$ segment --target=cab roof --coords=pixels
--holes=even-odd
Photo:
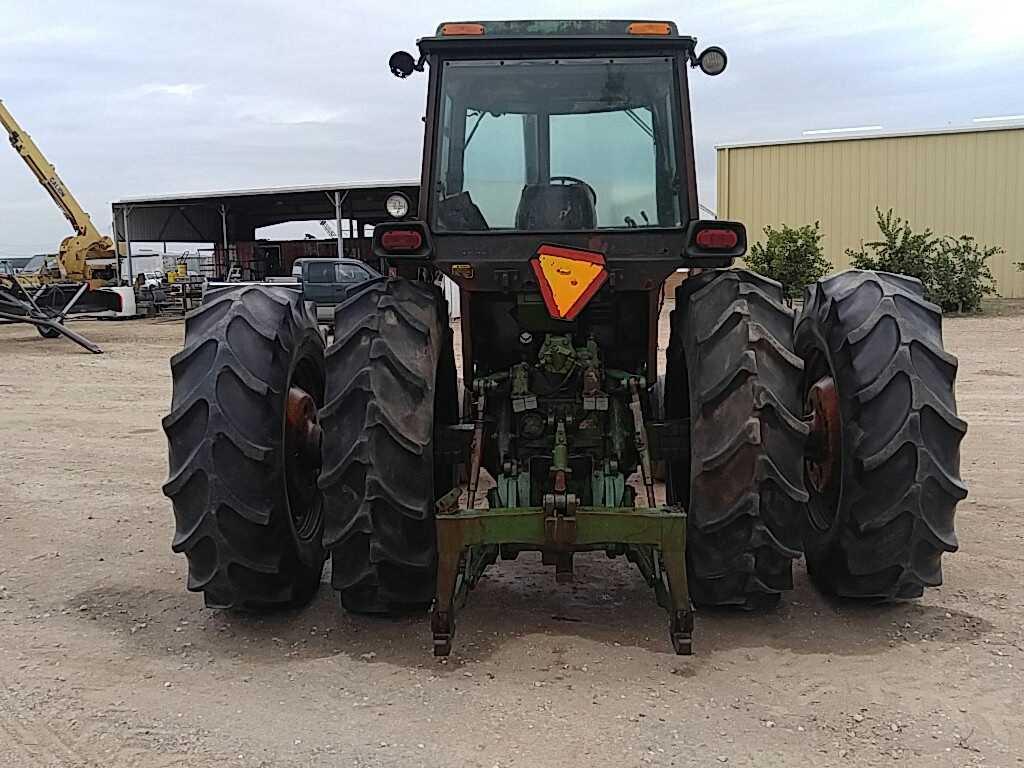
[[[539,49],[563,48],[585,50],[593,48],[662,49],[692,49],[696,43],[695,38],[679,35],[675,22],[643,20],[548,20],[488,21],[471,21],[445,22],[438,26],[435,36],[421,39],[417,42],[422,53],[464,51],[468,49],[507,50],[514,48]]]
[[[460,32],[465,35],[471,28],[482,27],[483,36],[508,36],[523,37],[546,36],[593,36],[602,37],[631,35],[639,33],[631,30],[661,28],[656,34],[664,36],[679,36],[675,22],[639,20],[505,20],[494,21],[442,22],[436,30],[436,37],[454,36]]]

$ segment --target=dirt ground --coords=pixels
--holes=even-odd
[[[160,420],[170,400],[168,357],[181,345],[181,322],[75,323],[107,351],[94,357],[65,341],[43,341],[29,327],[0,327],[0,766],[483,766],[855,765],[1004,766],[1024,764],[1024,314],[1003,310],[984,318],[947,319],[947,346],[960,357],[959,404],[970,426],[963,448],[963,475],[971,490],[957,517],[961,551],[945,560],[946,585],[914,603],[874,608],[827,600],[814,591],[798,562],[795,591],[767,615],[698,614],[694,657],[672,655],[664,615],[637,573],[621,560],[582,559],[577,585],[561,588],[537,558],[493,567],[461,615],[455,653],[446,663],[432,658],[426,617],[375,621],[344,614],[326,583],[311,606],[295,613],[255,619],[212,611],[184,588],[186,562],[171,553],[172,514],[160,488],[167,470]]]

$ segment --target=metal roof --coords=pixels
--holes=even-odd
[[[319,185],[233,190],[202,193],[185,193],[123,198],[112,203],[115,240],[125,241],[125,213],[128,219],[128,234],[133,242],[221,242],[226,235],[228,242],[255,240],[255,229],[291,221],[336,220],[335,193],[341,198],[341,217],[372,225],[389,219],[383,205],[389,193],[399,191],[409,197],[412,210],[416,210],[419,188],[419,180],[397,180],[393,181],[361,181]]]
[[[112,202],[116,206],[130,204],[137,205],[151,203],[162,203],[178,201],[188,201],[235,197],[249,197],[316,192],[331,193],[335,191],[366,190],[386,187],[392,189],[413,186],[419,188],[419,179],[348,182],[329,184],[276,187],[204,192],[194,192],[138,197],[128,197]]]
[[[781,145],[831,142],[872,140],[967,133],[979,133],[997,131],[1003,131],[1024,130],[1024,124],[1014,125],[969,126],[953,128],[923,130],[899,132],[874,132],[854,133],[831,136],[815,136],[775,140],[747,142],[728,143],[715,145],[715,149],[730,149],[777,146]]]

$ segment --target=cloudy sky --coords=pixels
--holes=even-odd
[[[42,148],[104,232],[110,229],[110,200],[148,194],[415,177],[418,173],[426,79],[395,80],[385,65],[393,49],[410,49],[441,20],[496,18],[661,18],[677,20],[682,32],[727,49],[730,67],[722,77],[691,79],[701,202],[714,206],[714,144],[799,137],[804,130],[880,124],[887,131],[969,126],[976,117],[1024,114],[1024,3],[1017,0],[753,0],[645,2],[626,0],[480,2],[384,3],[361,0],[134,0],[0,0],[0,97]],[[0,145],[0,258],[54,250],[69,227],[15,153]]]

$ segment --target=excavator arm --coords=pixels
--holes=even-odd
[[[75,234],[64,239],[61,244],[58,256],[58,264],[62,279],[73,281],[88,281],[93,287],[97,287],[114,276],[116,259],[113,243],[110,238],[101,234],[93,224],[90,217],[61,179],[55,169],[29,135],[18,123],[0,100],[0,124],[7,131],[11,145],[30,169],[75,230]]]

